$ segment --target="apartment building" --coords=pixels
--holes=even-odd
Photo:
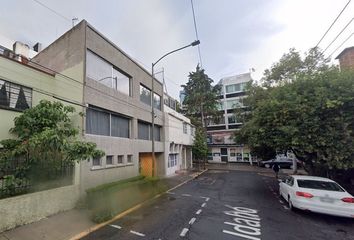
[[[166,94],[164,96],[164,115],[165,123],[164,121],[165,136],[164,134],[165,146],[164,154],[165,162],[165,171],[164,175],[169,176],[174,175],[177,171],[188,169],[192,167],[192,146],[194,141],[195,129],[190,120],[182,114],[177,112],[177,101]]]
[[[164,175],[163,108],[162,100],[163,94],[163,84],[154,78],[154,90],[152,94],[152,79],[151,74],[137,63],[122,50],[84,20],[77,25],[35,56],[32,61],[69,76],[75,82],[80,83],[83,87],[82,103],[86,106],[82,124],[82,137],[88,141],[96,143],[99,149],[105,150],[106,156],[96,159],[89,159],[80,164],[80,181],[81,191],[102,184],[140,175],[152,175],[152,147],[151,134],[154,130],[156,161],[156,175]],[[151,122],[152,118],[151,113],[152,105],[155,109],[155,127],[153,130]]]
[[[253,160],[250,154],[250,150],[247,146],[235,144],[234,135],[237,130],[241,128],[242,124],[235,116],[235,109],[244,107],[243,100],[246,96],[245,87],[252,79],[250,73],[237,75],[223,78],[218,83],[222,87],[220,96],[219,97],[219,109],[222,116],[218,122],[209,122],[207,127],[208,141],[207,139],[209,150],[208,161],[217,163],[224,162],[248,162],[252,163]]]

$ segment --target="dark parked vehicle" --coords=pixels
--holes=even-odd
[[[260,167],[272,168],[275,163],[277,163],[280,168],[291,168],[293,164],[293,160],[288,158],[280,158],[276,159],[273,159],[265,161],[260,161],[259,164]]]

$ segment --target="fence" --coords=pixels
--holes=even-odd
[[[59,163],[49,160],[36,163],[28,161],[26,158],[20,157],[22,158],[0,159],[0,199],[21,194],[32,192],[40,191],[72,184],[74,167],[71,163],[59,162]]]

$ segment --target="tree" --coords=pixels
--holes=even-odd
[[[218,118],[219,114],[218,109],[218,96],[220,92],[221,87],[218,85],[212,87],[213,80],[208,77],[205,73],[204,69],[201,69],[198,64],[195,72],[189,73],[189,79],[186,85],[181,85],[184,89],[185,94],[185,98],[183,103],[186,115],[191,119],[193,124],[199,127],[206,128],[208,120]]]
[[[238,139],[244,140],[254,149],[261,147],[269,147],[278,151],[292,150],[298,159],[303,160],[308,171],[313,174],[326,175],[330,169],[346,169],[354,166],[354,74],[346,72],[340,72],[336,67],[326,64],[321,55],[311,49],[299,66],[295,64],[297,71],[293,69],[291,64],[287,65],[288,61],[281,60],[265,73],[265,78],[261,86],[253,85],[247,100],[250,105],[251,112],[244,113],[245,123],[240,132]],[[274,74],[280,72],[278,66],[284,66],[281,74]],[[277,81],[269,81],[275,79]]]
[[[59,102],[51,102],[43,99],[39,104],[32,108],[26,110],[19,116],[14,119],[14,127],[9,131],[17,137],[14,139],[8,139],[0,141],[3,147],[0,157],[0,168],[3,169],[7,166],[11,165],[14,159],[21,159],[21,163],[9,177],[15,181],[33,177],[33,179],[43,176],[51,177],[55,171],[60,171],[63,165],[69,166],[73,166],[76,161],[84,160],[93,157],[100,157],[104,155],[102,151],[97,149],[94,143],[80,141],[77,137],[79,130],[73,126],[70,115],[74,113],[75,109],[71,106],[65,106]],[[44,165],[49,166],[46,172],[40,171],[36,171],[36,167]]]
[[[192,150],[193,154],[195,161],[196,159],[199,164],[202,160],[204,164],[204,168],[205,168],[205,164],[208,152],[208,148],[206,140],[206,136],[205,131],[202,130],[204,129],[198,128],[196,130],[195,139],[192,148]]]

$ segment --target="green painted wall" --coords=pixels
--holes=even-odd
[[[38,104],[40,100],[45,99],[52,101],[59,101],[59,100],[37,91],[40,91],[75,102],[82,104],[83,94],[83,85],[80,83],[69,79],[63,76],[57,75],[53,76],[42,72],[30,67],[9,59],[0,56],[0,79],[22,85],[33,89],[32,94],[32,106]],[[12,137],[9,133],[9,129],[13,126],[13,121],[15,117],[20,115],[22,113],[14,111],[0,108],[0,140]],[[83,62],[82,62],[70,68],[71,74],[75,76],[75,79],[82,82],[83,76]],[[76,108],[76,112],[73,116],[73,121],[74,125],[82,129],[82,117],[79,116],[78,112],[83,112],[82,106],[72,105]],[[64,104],[71,104],[63,101]]]

